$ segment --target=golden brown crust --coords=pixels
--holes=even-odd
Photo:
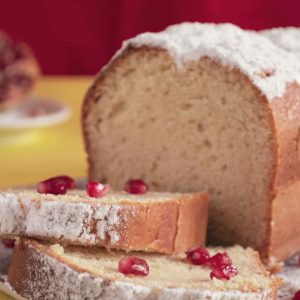
[[[114,229],[120,234],[120,238],[116,244],[112,245],[109,239],[102,241],[98,240],[96,244],[110,248],[122,249],[127,251],[140,250],[152,252],[167,253],[182,252],[195,245],[204,246],[206,237],[208,208],[208,200],[206,194],[200,193],[193,196],[182,196],[178,201],[166,201],[149,205],[145,205],[136,203],[133,208],[131,203],[125,204],[119,215],[121,221]]]
[[[24,280],[23,279],[23,274],[27,272],[26,271],[28,268],[29,260],[30,262],[31,252],[27,244],[26,240],[21,240],[15,244],[15,250],[14,250],[8,275],[8,280],[14,288],[19,295],[24,295],[24,291],[26,288],[26,284]]]
[[[177,225],[177,231],[174,240],[174,252],[183,252],[187,250],[184,245],[205,245],[206,237],[206,231],[202,230],[207,228],[208,216],[208,204],[207,197],[205,194],[206,201],[202,201],[202,208],[199,207],[199,201],[195,198],[188,201],[181,202],[178,210]],[[189,216],[189,220],[186,220],[186,216]]]
[[[296,181],[288,186],[281,189],[276,196],[273,203],[272,212],[273,216],[272,229],[270,249],[270,256],[274,258],[279,261],[285,260],[297,252],[300,248],[300,232],[299,219],[300,203],[299,199],[300,195],[300,182]]]
[[[274,189],[276,193],[283,187],[288,185],[293,182],[300,180],[300,164],[298,152],[298,148],[300,124],[299,122],[300,116],[300,87],[297,83],[287,84],[287,89],[282,98],[274,98],[270,103],[270,107],[272,110],[275,126],[275,130],[274,134],[277,140],[278,146],[278,163],[276,173],[276,177],[274,181]]]
[[[300,87],[297,83],[287,84],[287,90],[282,98],[276,98],[271,101],[270,105],[273,115],[275,126],[274,135],[277,140],[277,160],[276,171],[272,190],[269,192],[272,197],[272,202],[271,215],[272,213],[271,225],[270,242],[268,256],[281,261],[286,259],[297,252],[300,248],[300,230],[297,221],[300,208],[300,203],[298,200],[300,196],[300,166],[299,155],[300,105]]]

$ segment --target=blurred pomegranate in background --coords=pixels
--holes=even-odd
[[[13,106],[23,99],[26,94],[30,92],[40,72],[40,69],[38,63],[29,47],[22,43],[18,43],[14,41],[6,34],[0,31],[0,112]]]

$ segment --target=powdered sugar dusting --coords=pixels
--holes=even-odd
[[[186,62],[198,60],[202,57],[209,57],[220,63],[233,69],[238,69],[243,73],[248,76],[255,86],[270,100],[283,95],[286,89],[286,84],[291,83],[295,81],[300,83],[300,63],[294,55],[276,46],[266,38],[255,32],[247,32],[232,24],[220,24],[182,23],[183,24],[174,25],[159,33],[144,33],[137,36],[124,42],[122,47],[115,55],[112,60],[119,56],[128,46],[137,47],[146,46],[155,47],[166,49],[175,60],[178,67],[182,68]]]
[[[28,196],[27,194],[22,192],[18,194],[12,194],[8,193],[0,194],[0,235],[20,235],[31,236],[71,241],[76,243],[94,245],[101,240],[110,240],[111,244],[117,243],[120,238],[116,227],[119,223],[118,211],[122,208],[117,205],[102,205],[101,203],[91,204],[83,202],[72,202],[57,200],[48,201],[46,194],[42,201]],[[94,232],[94,227],[93,222],[95,221],[102,225],[97,226],[97,232]]]
[[[283,300],[291,300],[296,291],[300,290],[300,267],[298,263],[299,255],[296,255],[288,261],[287,260],[286,265],[281,273],[277,275],[284,280],[284,284],[283,285],[280,289],[278,293],[278,299]]]
[[[287,27],[285,28],[275,28],[261,31],[260,33],[264,36],[268,38],[274,43],[284,49],[291,52],[295,53],[298,57],[299,60],[300,56],[300,28],[294,27]]]
[[[115,229],[115,225],[119,223],[119,218],[118,214],[120,210],[120,206],[114,205],[106,205],[102,207],[97,209],[95,213],[95,217],[97,221],[97,236],[101,239],[106,239],[107,234],[110,238],[112,244],[116,244],[119,241],[120,237],[117,230]]]

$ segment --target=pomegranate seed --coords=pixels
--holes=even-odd
[[[237,269],[233,265],[229,265],[224,267],[217,267],[212,270],[210,274],[210,278],[212,279],[217,278],[215,279],[225,280],[229,280],[233,277],[237,275],[238,273]]]
[[[120,259],[118,266],[118,271],[126,275],[130,275],[147,276],[149,273],[149,267],[147,263],[144,259],[137,258],[137,257],[130,256],[128,257],[124,257]]]
[[[125,191],[131,194],[144,194],[147,192],[148,188],[147,184],[142,180],[140,179],[132,179],[128,181],[127,182],[124,189],[125,189]]]
[[[196,265],[204,265],[211,268],[212,270],[210,273],[210,277],[213,281],[214,278],[222,280],[229,280],[238,274],[236,267],[232,263],[230,258],[226,252],[222,253],[218,253],[211,257],[206,249],[199,247],[193,247],[186,252],[187,260]]]
[[[300,290],[298,290],[294,295],[293,300],[300,300]]]
[[[37,189],[38,193],[47,194],[47,193],[57,195],[61,195],[66,194],[67,190],[70,189],[74,189],[76,186],[75,182],[71,177],[67,176],[63,175],[65,176],[59,176],[50,178],[40,182],[37,185]]]
[[[218,253],[213,256],[209,258],[209,262],[211,266],[211,267],[215,268],[219,268],[228,266],[232,264],[232,262],[230,258],[226,252],[222,253]]]
[[[232,261],[226,252],[222,253],[218,253],[211,257],[206,249],[199,247],[193,247],[186,252],[187,258],[190,262],[196,265],[205,265],[211,267],[212,271],[210,273],[210,277],[212,280],[215,278],[222,280],[229,280],[238,274],[238,272],[234,265],[232,265]]]
[[[66,194],[67,190],[67,188],[66,184],[62,181],[58,181],[60,180],[56,181],[52,181],[52,182],[47,181],[43,181],[38,183],[37,188],[38,193],[44,194],[48,194],[61,195]]]
[[[213,281],[214,278],[221,280],[227,280],[229,279],[223,272],[221,268],[217,268],[213,269],[210,273],[210,277]]]
[[[75,179],[73,179],[70,177],[66,175],[61,175],[63,176],[59,176],[55,178],[59,178],[59,179],[64,181],[67,187],[67,189],[74,189],[76,188],[76,184],[74,180]]]
[[[238,272],[235,266],[231,264],[232,265],[229,265],[223,268],[223,273],[231,278],[239,274],[238,273]]]
[[[190,249],[186,252],[186,253],[188,261],[195,265],[203,265],[209,262],[209,258],[210,258],[208,251],[206,249],[199,247],[194,247]]]
[[[97,198],[102,197],[109,191],[110,187],[109,185],[98,183],[100,182],[95,182],[91,181],[86,184],[86,190],[87,194],[91,197]]]
[[[14,248],[15,242],[15,240],[9,239],[2,239],[2,243],[5,247],[13,249],[11,248]]]

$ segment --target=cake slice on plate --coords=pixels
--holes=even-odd
[[[276,292],[281,281],[269,275],[261,263],[258,255],[255,251],[237,246],[229,248],[214,248],[208,249],[210,257],[207,265],[195,265],[188,261],[185,254],[178,254],[173,256],[136,252],[137,253],[112,252],[104,249],[73,246],[63,248],[62,246],[36,242],[32,240],[21,239],[16,245],[8,276],[8,282],[20,295],[28,299],[55,299],[59,300],[70,299],[95,299],[108,300],[112,299],[125,300],[180,300],[221,299],[225,300],[256,299],[276,299]],[[227,263],[230,271],[223,271],[216,265]]]

